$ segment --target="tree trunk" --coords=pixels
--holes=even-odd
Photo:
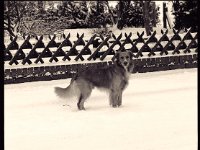
[[[109,5],[107,0],[106,3],[108,10],[111,15],[112,26],[114,26],[116,24],[112,10],[111,10]]]
[[[119,1],[118,14],[117,12],[118,15],[117,28],[121,30],[123,28],[124,24],[123,15],[123,11],[124,7],[123,2],[122,0]]]
[[[144,25],[146,32],[146,33],[148,37],[151,33],[152,29],[152,25],[150,21],[150,17],[149,13],[150,9],[149,11],[150,1],[145,1],[143,5],[143,11],[144,21]]]

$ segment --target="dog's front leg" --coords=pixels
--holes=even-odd
[[[111,90],[110,93],[110,105],[113,107],[117,107],[118,105],[119,98],[119,94],[117,90]]]
[[[118,97],[118,104],[116,105],[121,106],[122,104],[122,91],[120,91]]]

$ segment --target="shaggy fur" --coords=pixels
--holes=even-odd
[[[132,70],[134,66],[132,63],[132,53],[129,51],[122,51],[124,52],[120,52],[116,53],[115,57],[114,62],[112,65],[101,68],[93,69],[89,69],[79,73],[74,78],[73,77],[69,86],[65,88],[55,87],[55,92],[59,97],[63,98],[67,98],[72,96],[76,96],[78,97],[78,101],[77,105],[79,110],[85,110],[84,105],[85,100],[89,97],[94,87],[106,89],[108,92],[109,90],[109,95],[110,105],[113,107],[118,107],[122,105],[122,93],[123,91],[126,87],[128,83],[129,74]]]

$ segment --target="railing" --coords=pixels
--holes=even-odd
[[[23,42],[20,45],[17,36],[9,43],[5,46],[4,55],[4,62],[5,66],[4,79],[5,83],[16,83],[30,81],[59,79],[72,77],[74,73],[88,67],[97,67],[111,64],[113,56],[116,51],[124,49],[132,51],[134,55],[135,68],[132,72],[143,72],[165,70],[180,68],[197,67],[197,54],[198,48],[197,33],[192,33],[190,28],[186,33],[180,33],[180,31],[173,30],[173,34],[169,34],[167,29],[166,31],[161,30],[161,36],[154,31],[149,37],[145,37],[144,32],[134,34],[130,32],[129,34],[121,34],[117,36],[113,33],[106,37],[94,35],[88,39],[84,38],[84,34],[81,35],[77,34],[77,39],[70,39],[71,35],[62,34],[62,37],[55,36],[50,36],[46,41],[42,35],[34,39],[29,36],[25,37]]]

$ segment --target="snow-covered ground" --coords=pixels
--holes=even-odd
[[[63,87],[67,86],[70,81],[69,79],[61,80],[5,85],[5,97],[4,101],[5,107],[5,150],[97,150],[197,150],[197,69],[181,69],[179,70],[135,74],[131,75],[130,81],[129,85],[123,94],[123,106],[119,108],[111,108],[108,104],[108,97],[106,93],[95,89],[85,105],[87,111],[78,111],[76,107],[76,102],[74,98],[68,101],[59,99],[53,92],[55,86],[59,86]]]

